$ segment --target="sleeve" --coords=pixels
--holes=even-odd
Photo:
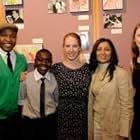
[[[121,136],[128,137],[130,132],[132,122],[133,114],[133,100],[134,92],[131,79],[130,74],[125,71],[121,71],[117,79],[119,91],[120,108],[120,130],[119,135]]]
[[[94,118],[93,114],[94,116],[93,110],[94,100],[94,96],[91,90],[92,82],[91,80],[91,84],[89,90],[88,103],[88,138],[89,140],[93,140],[94,138],[93,139],[94,133],[93,135],[94,129],[93,127],[94,123]]]
[[[59,97],[58,86],[59,85],[57,85],[54,91],[54,99],[56,103],[56,106],[58,106],[58,104],[59,100],[58,102]]]
[[[26,83],[27,82],[23,81],[21,82],[20,83],[19,92],[18,96],[19,94],[18,99],[18,105],[22,105],[20,106],[24,105],[25,98],[27,97],[27,90]]]

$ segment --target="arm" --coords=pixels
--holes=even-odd
[[[24,102],[27,96],[27,90],[26,83],[27,82],[24,81],[20,82],[19,94],[18,99],[18,105],[23,106],[24,104]]]
[[[94,114],[93,110],[94,100],[94,96],[91,90],[92,84],[92,80],[91,83],[89,90],[88,103],[88,138],[89,140],[93,140],[94,138],[94,133],[93,135],[94,131],[94,127],[93,129],[94,125]]]
[[[58,102],[59,97],[58,86],[57,86],[54,91],[54,99],[56,103],[56,106],[58,106],[58,104],[59,100]]]
[[[24,82],[20,82],[19,92],[18,96],[19,94],[18,99],[18,107],[20,116],[22,117],[23,108],[25,97],[26,99],[26,90],[25,83]]]
[[[129,135],[131,127],[132,120],[133,116],[133,96],[134,96],[132,84],[130,76],[126,71],[123,70],[119,72],[119,75],[117,75],[117,79],[119,92],[120,112],[120,133],[119,131],[120,140],[122,139],[126,139]]]

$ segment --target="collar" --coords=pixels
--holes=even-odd
[[[7,56],[7,52],[2,50],[0,47],[0,54],[3,56]],[[16,53],[12,50],[11,52],[10,50],[10,54],[13,55]]]
[[[104,64],[100,63],[99,63],[97,68],[96,71],[97,73],[101,73],[106,71],[108,66],[110,63],[102,63]]]
[[[42,78],[46,78],[44,79],[50,80],[50,73],[48,71],[43,77],[37,70],[36,68],[34,71],[35,82],[36,81],[37,81],[41,79]]]
[[[105,64],[99,63],[98,68],[102,70],[103,69],[107,69],[107,68],[110,63],[103,63]]]

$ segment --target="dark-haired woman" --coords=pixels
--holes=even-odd
[[[122,68],[118,66],[118,59],[116,51],[114,46],[111,40],[104,38],[100,38],[100,39],[96,41],[93,47],[90,58],[90,62],[89,67],[92,72],[92,79],[90,89],[89,99],[88,114],[88,132],[89,140],[127,140],[129,136],[130,132],[131,124],[133,113],[133,90],[130,77],[127,71],[126,71]]]

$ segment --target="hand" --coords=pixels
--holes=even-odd
[[[20,76],[20,81],[24,81],[26,78],[26,74],[27,76],[28,71],[24,71],[26,72],[22,72]]]

